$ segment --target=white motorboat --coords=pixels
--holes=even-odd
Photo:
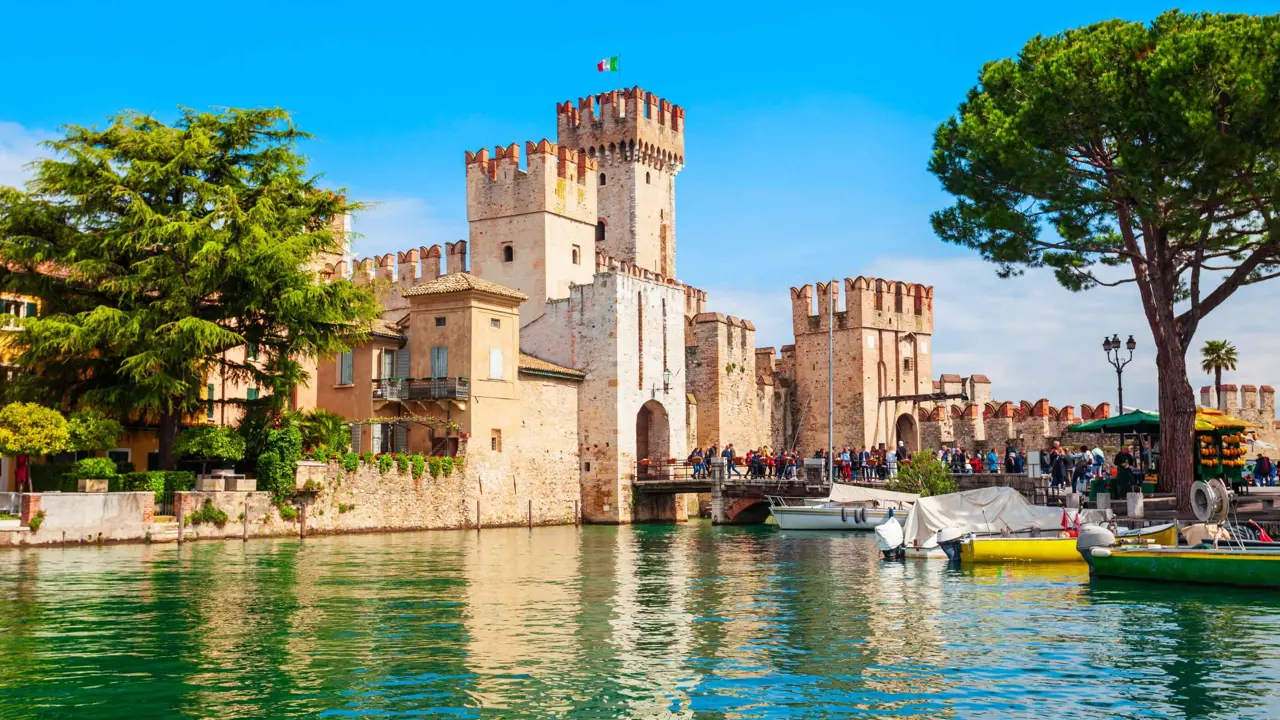
[[[871,530],[893,518],[904,518],[919,495],[836,483],[832,485],[830,497],[823,499],[800,499],[769,496],[770,511],[778,525],[785,530],[826,530],[830,531]]]

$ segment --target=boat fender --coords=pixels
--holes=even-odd
[[[842,523],[847,522],[847,508],[843,507],[841,509],[841,513]]]
[[[892,519],[894,516],[894,509],[890,507],[889,511],[888,518]]]
[[[859,523],[864,524],[866,523],[866,515],[867,511],[865,507],[862,507],[859,512],[860,517],[859,519]]]

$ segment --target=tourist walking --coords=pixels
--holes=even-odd
[[[737,476],[742,477],[736,466],[734,456],[733,443],[728,443],[722,453],[722,457],[726,459],[727,468],[726,473],[726,477]]]

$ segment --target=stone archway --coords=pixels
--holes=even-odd
[[[650,400],[643,405],[637,414],[636,425],[636,458],[637,462],[647,459],[655,466],[665,464],[670,455],[670,427],[667,412],[661,403],[655,400]]]
[[[918,427],[915,419],[910,413],[904,413],[896,420],[896,435],[897,439],[905,443],[909,452],[913,453],[921,449],[918,434]]]

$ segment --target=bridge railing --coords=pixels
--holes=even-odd
[[[729,473],[724,462],[704,465],[700,469],[686,461],[678,461],[674,463],[641,461],[633,464],[634,482],[638,484],[665,484],[706,482],[709,487],[713,478],[723,476],[723,486],[780,490],[801,486],[814,489],[830,489],[830,481],[822,467],[799,467],[788,477],[777,477],[767,474],[753,474],[750,469],[741,465],[736,466],[737,473]]]

